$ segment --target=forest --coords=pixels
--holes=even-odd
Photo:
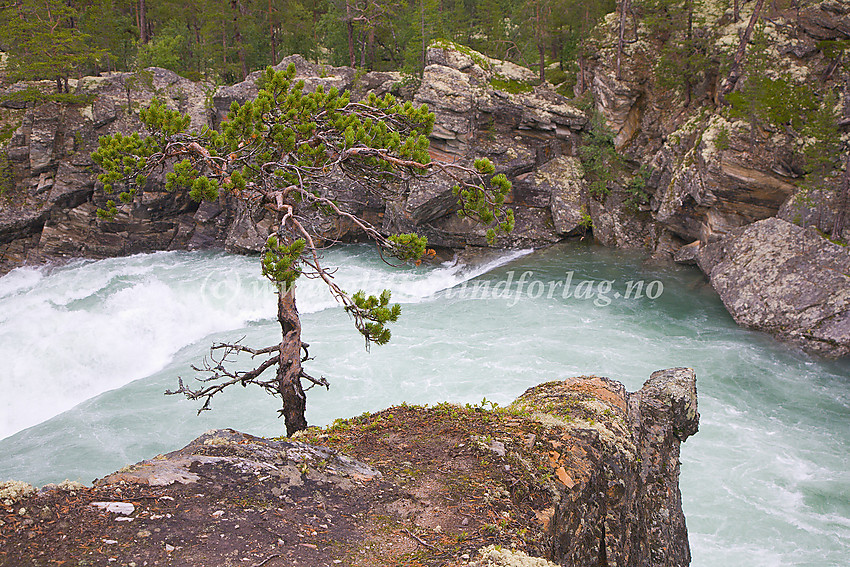
[[[241,81],[251,72],[279,62],[282,57],[298,53],[317,63],[351,66],[366,70],[400,70],[414,77],[422,71],[425,46],[440,38],[465,45],[488,55],[538,69],[542,63],[558,62],[561,71],[575,61],[579,45],[601,16],[614,10],[615,0],[180,0],[14,0],[1,6],[0,49],[7,51],[12,79],[62,79],[105,71],[126,71],[155,66],[170,69],[190,79],[225,84]]]

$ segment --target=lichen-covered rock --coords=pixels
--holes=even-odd
[[[563,446],[549,453],[559,484],[560,498],[551,514],[552,558],[560,564],[575,565],[683,566],[690,564],[690,553],[678,482],[680,443],[697,432],[699,419],[695,373],[686,367],[655,372],[640,391],[628,394],[621,383],[596,376],[573,378],[531,388],[513,404],[536,412],[531,415],[543,424],[564,429]]]
[[[616,187],[602,202],[595,199],[589,199],[587,209],[593,221],[593,234],[596,241],[608,247],[649,250],[656,249],[660,239],[665,233],[664,225],[654,219],[650,213],[628,205],[624,191],[620,187]]]
[[[832,243],[810,229],[803,229],[777,217],[757,222],[735,231],[723,240],[703,247],[698,256],[698,262],[736,322],[747,327],[767,332],[797,344],[807,351],[830,357],[839,357],[850,354],[850,250]]]
[[[179,450],[134,464],[95,482],[94,486],[27,490],[14,506],[0,504],[0,565],[23,565],[56,559],[76,564],[105,562],[99,550],[105,540],[116,542],[109,552],[118,562],[218,565],[236,561],[257,564],[272,557],[281,566],[342,564],[357,567],[380,567],[401,563],[415,556],[420,563],[448,567],[551,567],[555,565],[627,565],[631,567],[686,567],[690,557],[678,485],[679,445],[698,428],[695,376],[691,369],[677,368],[654,373],[639,392],[628,393],[623,385],[607,378],[584,376],[538,385],[507,408],[444,404],[430,407],[403,405],[337,422],[325,429],[311,428],[290,439],[263,439],[231,430],[212,430]]]
[[[370,480],[382,477],[380,472],[364,464],[331,450],[293,441],[271,441],[228,429],[209,431],[180,450],[132,465],[97,481],[98,485],[132,483],[153,486],[166,486],[176,483],[185,484],[198,482],[202,475],[192,471],[196,465],[203,464],[234,468],[241,474],[271,475],[288,480],[287,486],[303,486],[301,475],[309,466],[320,467],[312,472],[313,480],[321,479],[325,482],[351,488],[351,479]]]
[[[668,142],[654,159],[657,170],[655,183],[657,187],[653,201],[654,217],[667,228],[686,240],[700,239],[704,242],[721,238],[736,228],[776,215],[789,196],[796,191],[789,169],[784,170],[774,166],[782,152],[781,144],[766,143],[753,147],[747,126],[739,122],[729,122],[716,114],[704,119],[696,118],[686,123],[668,137]],[[719,136],[724,139],[723,145],[717,142]]]
[[[516,551],[491,545],[480,550],[476,559],[468,564],[469,567],[557,567],[557,565],[543,558],[532,557],[521,551]]]
[[[578,230],[582,221],[582,200],[586,192],[586,184],[584,180],[584,171],[579,158],[564,156],[560,156],[544,164],[535,171],[530,182],[532,187],[550,197],[550,206],[555,232],[564,235],[572,234]]]

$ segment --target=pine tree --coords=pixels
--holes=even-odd
[[[68,92],[68,77],[81,74],[89,65],[93,65],[104,52],[93,45],[91,37],[77,28],[78,12],[67,3],[56,0],[45,0],[39,3],[32,0],[17,0],[0,11],[0,20],[4,21],[0,29],[0,44],[6,46],[8,52],[7,71],[12,80],[30,80],[51,79],[56,81],[58,92]]]
[[[106,192],[118,192],[120,203],[131,204],[153,170],[167,166],[166,189],[186,188],[195,200],[216,200],[222,192],[275,213],[277,229],[269,237],[261,258],[262,272],[278,289],[278,314],[283,339],[278,344],[257,349],[237,343],[215,344],[211,351],[212,362],[199,367],[201,384],[196,390],[180,380],[177,392],[205,402],[199,411],[209,409],[212,398],[228,386],[254,384],[281,398],[288,435],[306,427],[303,379],[313,385],[329,385],[324,378],[313,378],[302,367],[309,346],[301,341],[301,326],[295,301],[295,285],[300,276],[320,279],[348,313],[368,344],[384,344],[391,338],[387,325],[399,318],[400,306],[391,304],[389,290],[377,296],[347,292],[338,286],[321,259],[317,234],[304,220],[306,213],[345,219],[375,241],[383,252],[404,261],[416,260],[425,253],[427,241],[413,234],[386,235],[333,200],[328,191],[333,182],[343,179],[372,193],[402,195],[407,178],[439,170],[455,179],[461,214],[489,225],[488,238],[513,229],[513,213],[503,205],[511,184],[487,159],[477,160],[472,167],[430,161],[427,136],[434,124],[434,116],[426,108],[398,102],[392,95],[352,103],[348,92],[327,91],[303,92],[303,82],[293,82],[295,68],[292,64],[285,73],[266,69],[257,98],[242,105],[234,103],[220,133],[206,128],[199,132],[186,132],[190,119],[156,102],[140,114],[150,135],[104,136],[92,158],[105,172],[99,176]],[[243,352],[266,359],[251,371],[232,371],[225,366],[231,356]],[[100,214],[108,218],[118,212],[119,205],[111,200]]]

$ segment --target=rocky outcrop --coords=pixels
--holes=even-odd
[[[96,182],[96,169],[88,157],[101,135],[139,131],[137,110],[158,96],[171,108],[190,113],[193,128],[218,125],[234,102],[243,103],[257,95],[260,70],[237,85],[221,87],[211,94],[209,85],[193,83],[163,69],[153,68],[137,73],[120,73],[84,78],[71,85],[80,99],[80,104],[32,103],[9,97],[4,104],[19,114],[21,123],[5,150],[17,185],[12,199],[5,198],[0,217],[0,271],[24,263],[83,256],[98,258],[151,250],[221,247],[238,253],[260,251],[273,220],[264,210],[248,210],[228,200],[200,206],[182,194],[166,195],[161,179],[151,179],[130,213],[123,212],[112,222],[99,221],[94,212],[106,201]],[[511,63],[495,60],[448,43],[428,50],[428,65],[418,90],[399,73],[374,72],[361,75],[351,68],[316,65],[297,55],[284,58],[276,69],[295,65],[296,79],[304,81],[306,89],[349,89],[358,97],[391,93],[429,104],[438,117],[432,138],[433,156],[468,163],[475,157],[490,157],[517,186],[513,199],[518,226],[513,238],[500,240],[498,246],[540,246],[575,232],[580,202],[581,182],[572,163],[572,178],[553,182],[553,174],[544,168],[535,176],[527,176],[556,157],[573,155],[576,135],[586,124],[585,116],[549,85],[531,87],[534,73]],[[361,189],[346,182],[330,189],[335,199],[388,232],[414,230],[428,236],[432,246],[488,245],[485,230],[455,216],[457,205],[450,178],[437,176],[412,183],[401,199],[390,203],[366,197]],[[316,230],[332,239],[346,239],[351,227],[317,220]],[[17,84],[0,93],[8,95],[33,85]],[[35,85],[47,91],[51,84]]]
[[[615,146],[631,161],[654,168],[647,187],[652,194],[651,218],[686,244],[698,239],[705,243],[721,238],[738,228],[776,215],[796,192],[805,168],[799,150],[806,140],[779,128],[763,130],[728,112],[728,107],[714,100],[723,77],[710,70],[691,86],[690,105],[684,106],[685,96],[662,81],[654,66],[645,62],[658,60],[659,42],[643,28],[627,30],[625,34],[633,38],[626,42],[618,76],[616,50],[619,19],[612,13],[599,25],[600,39],[594,40],[594,53],[588,64],[588,82],[596,106],[615,136]],[[767,11],[763,31],[777,50],[771,50],[771,68],[785,73],[799,83],[840,79],[832,70],[835,61],[822,50],[818,41],[846,38],[846,22],[850,14],[845,4],[828,0],[791,12]],[[698,18],[709,24],[712,49],[722,54],[736,50],[741,29],[745,25],[751,5],[742,6],[742,21],[732,22],[730,6],[709,3],[698,6]],[[807,213],[794,215],[806,221]],[[825,215],[822,206],[817,215]]]
[[[844,320],[846,308],[843,298],[847,283],[839,274],[819,264],[818,259],[833,258],[826,266],[840,264],[841,249],[815,233],[777,221],[776,217],[804,226],[831,229],[840,174],[827,179],[825,187],[801,197],[799,186],[805,171],[802,149],[809,141],[790,128],[762,126],[743,119],[716,99],[723,76],[709,70],[693,82],[687,106],[684,94],[668,87],[659,75],[663,70],[644,63],[657,60],[660,42],[643,28],[629,28],[619,71],[616,50],[619,21],[614,13],[601,22],[586,76],[596,108],[614,134],[614,145],[632,163],[652,167],[644,189],[651,195],[648,205],[636,211],[623,210],[623,193],[615,190],[604,203],[590,201],[595,237],[605,245],[622,247],[641,245],[655,250],[655,256],[701,266],[736,321],[745,326],[766,331],[804,346],[809,352],[838,356],[845,354],[850,335]],[[800,84],[815,80],[839,86],[833,60],[819,42],[850,37],[847,26],[850,10],[846,4],[828,0],[801,8],[799,14],[765,6],[762,31],[770,41],[771,69]],[[742,21],[732,22],[730,9],[723,4],[700,4],[698,17],[710,27],[711,50],[721,54],[734,52],[753,5],[742,5]],[[850,227],[843,236],[850,237]]]
[[[132,465],[95,482],[93,487],[71,486],[47,487],[35,496],[27,487],[9,484],[0,503],[0,565],[18,565],[51,558],[97,565],[118,562],[218,565],[226,561],[260,563],[274,559],[278,565],[389,565],[414,555],[420,563],[450,566],[528,565],[687,566],[691,560],[678,483],[680,444],[698,430],[696,378],[691,369],[677,368],[654,373],[639,392],[628,393],[618,381],[587,375],[533,387],[506,409],[441,404],[430,408],[404,405],[305,432],[294,439],[268,440],[229,430],[210,431],[182,449]]]
[[[498,173],[504,173],[514,186],[510,201],[517,219],[514,234],[497,242],[499,246],[538,246],[554,242],[577,231],[584,194],[579,166],[573,161],[578,135],[587,125],[587,117],[549,85],[532,86],[537,80],[533,71],[507,62],[499,61],[455,44],[439,42],[428,49],[422,82],[414,97],[415,104],[427,104],[437,119],[430,143],[435,156],[445,160],[469,163],[478,156],[492,159]],[[457,204],[451,193],[452,181],[431,178],[426,186],[416,185],[407,196],[387,209],[384,228],[389,231],[408,231],[413,227],[436,246],[459,247],[467,245],[487,246],[486,230],[454,215]],[[561,180],[560,173],[569,174]]]
[[[695,375],[691,369],[678,368],[654,373],[639,392],[627,394],[623,385],[603,378],[584,377],[546,384],[526,392],[514,404],[526,408],[546,408],[546,413],[537,417],[543,421],[562,420],[562,425],[573,438],[590,434],[595,441],[596,451],[582,455],[587,448],[578,446],[565,435],[565,444],[549,454],[557,474],[568,489],[554,508],[552,517],[553,555],[561,565],[689,565],[689,548],[679,543],[688,540],[679,490],[668,482],[667,473],[678,478],[679,443],[697,432],[699,416],[697,409]],[[577,471],[575,464],[590,465],[588,469]]]
[[[209,123],[203,85],[191,82],[166,69],[152,68],[140,73],[120,73],[82,79],[73,84],[81,98],[78,104],[27,103],[19,110],[20,126],[10,140],[6,152],[17,186],[4,197],[0,214],[0,274],[21,263],[79,257],[100,258],[153,250],[188,248],[196,205],[184,195],[163,193],[161,183],[151,182],[130,213],[122,213],[111,222],[98,221],[95,212],[105,201],[104,195],[96,193],[96,169],[89,156],[96,147],[98,136],[119,132],[126,133],[140,129],[136,111],[157,96],[172,108],[188,113],[195,128]],[[38,84],[44,90],[52,86]]]
[[[811,229],[804,229],[780,219],[770,218],[734,231],[725,239],[701,248],[698,257],[699,265],[708,276],[713,286],[736,321],[743,326],[768,332],[798,344],[809,352],[832,357],[850,355],[850,250],[830,242]]]

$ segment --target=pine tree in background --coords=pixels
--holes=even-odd
[[[427,136],[435,120],[426,108],[396,101],[392,95],[351,103],[348,92],[303,92],[303,82],[293,82],[295,67],[291,65],[285,73],[266,69],[258,98],[241,105],[234,103],[220,133],[206,128],[199,132],[186,132],[190,119],[156,102],[140,114],[149,136],[115,134],[102,138],[93,159],[105,172],[99,176],[107,193],[118,192],[121,204],[131,204],[153,171],[167,167],[166,189],[188,188],[194,200],[215,200],[223,192],[251,205],[267,209],[275,215],[276,227],[266,244],[262,259],[262,272],[278,289],[278,314],[283,339],[278,344],[256,349],[237,342],[213,345],[210,360],[197,369],[202,375],[197,389],[180,381],[176,392],[205,402],[199,411],[209,409],[212,398],[228,386],[254,384],[281,398],[288,435],[306,427],[304,382],[327,387],[327,380],[307,375],[301,364],[308,359],[295,300],[295,282],[301,277],[320,279],[346,310],[367,343],[384,344],[391,338],[387,325],[399,318],[400,306],[390,304],[389,290],[377,296],[346,292],[337,285],[320,254],[322,236],[305,218],[319,214],[350,223],[378,244],[383,253],[403,261],[417,261],[426,251],[426,240],[410,233],[386,236],[370,224],[346,210],[330,196],[330,187],[339,182],[385,196],[404,196],[409,178],[439,171],[454,179],[460,214],[488,226],[488,239],[513,229],[513,213],[503,205],[511,183],[487,159],[476,160],[473,167],[430,161]],[[232,357],[242,352],[265,359],[251,371],[232,371],[227,366]],[[109,200],[106,210],[98,212],[106,218],[115,215],[121,205]]]
[[[55,0],[36,1],[32,0],[18,0],[0,10],[0,20],[4,21],[0,29],[0,45],[4,45],[8,52],[7,73],[12,80],[33,80],[50,79],[56,81],[57,92],[68,92],[68,79],[73,76],[81,76],[90,66],[94,66],[105,51],[94,46],[91,37],[78,29],[79,12],[68,4]]]

